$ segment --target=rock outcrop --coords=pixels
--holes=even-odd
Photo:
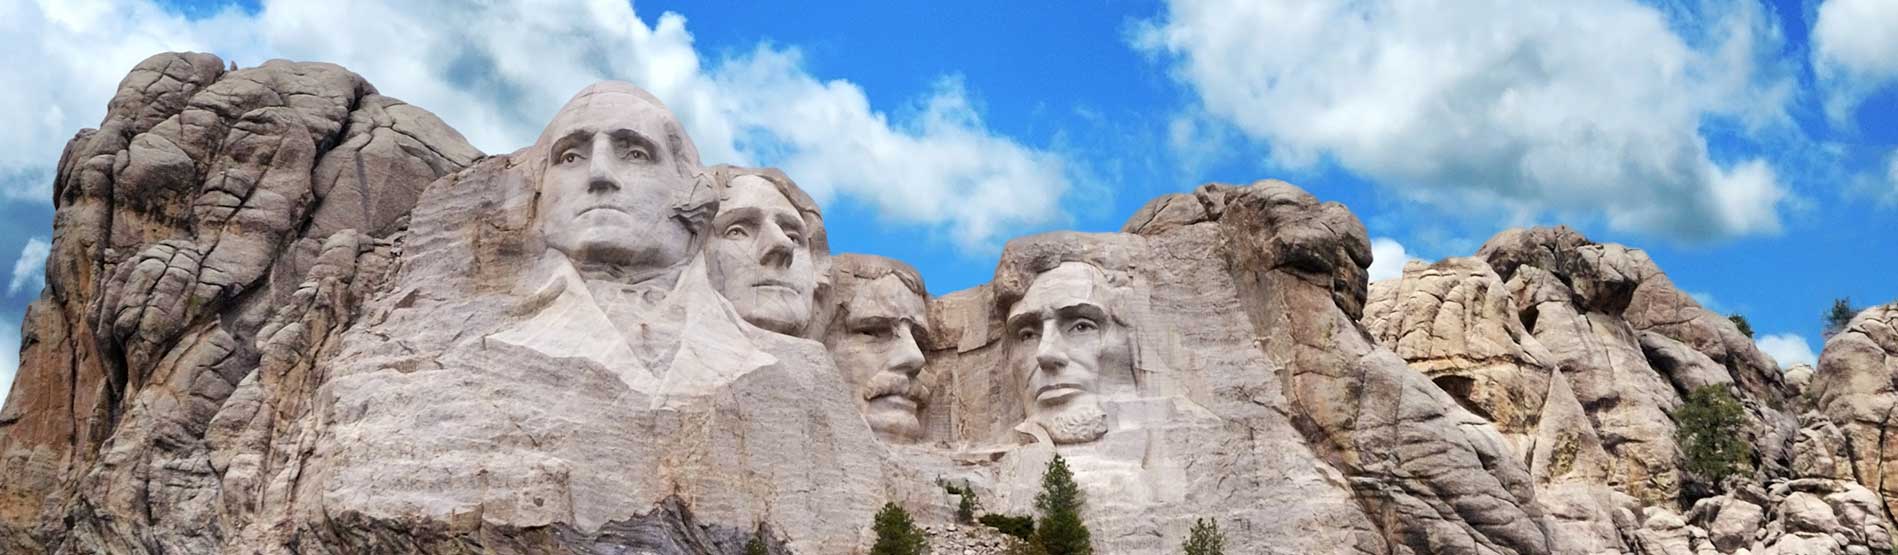
[[[1638,249],[1592,242],[1566,227],[1504,231],[1471,257],[1410,264],[1400,279],[1367,283],[1372,251],[1363,226],[1348,210],[1281,181],[1208,185],[1151,200],[1117,233],[1052,232],[1008,241],[990,283],[932,298],[915,270],[897,259],[830,253],[822,213],[790,177],[777,170],[704,165],[679,121],[653,96],[627,83],[601,82],[578,93],[531,146],[487,157],[428,112],[381,95],[358,76],[334,65],[275,61],[241,71],[208,54],[159,54],[123,81],[99,129],[79,132],[59,161],[54,245],[44,293],[26,314],[20,379],[0,413],[0,553],[740,553],[756,539],[771,553],[865,553],[871,516],[885,502],[907,507],[941,551],[991,554],[1005,544],[993,530],[952,524],[959,495],[977,496],[985,513],[1032,515],[1043,471],[1059,455],[1086,496],[1082,514],[1099,553],[1173,553],[1198,519],[1217,520],[1230,553],[1496,554],[1863,553],[1891,551],[1890,504],[1898,479],[1884,464],[1898,368],[1898,304],[1866,311],[1829,342],[1818,368],[1786,373],[1725,318],[1700,307]],[[1686,470],[1674,414],[1694,390],[1728,390],[1744,406],[1747,470],[1716,484]]]
[[[211,552],[225,544],[226,530],[217,525],[220,502],[219,474],[205,434],[234,389],[264,361],[265,325],[277,307],[296,301],[307,278],[390,262],[387,238],[399,233],[426,183],[469,165],[481,156],[461,135],[425,111],[382,95],[357,75],[331,64],[273,61],[256,68],[227,70],[223,61],[206,54],[159,54],[141,63],[122,81],[99,128],[82,131],[65,147],[55,180],[55,237],[47,268],[47,287],[26,316],[20,375],[0,422],[0,552],[39,552],[61,546],[71,552]],[[342,269],[323,267],[361,256]]]

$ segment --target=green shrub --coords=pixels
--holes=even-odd
[[[1686,470],[1716,488],[1726,477],[1748,471],[1750,450],[1744,434],[1747,424],[1744,408],[1724,386],[1710,385],[1693,390],[1684,403],[1674,414],[1677,426],[1677,441],[1685,458]]]
[[[1190,532],[1189,538],[1182,546],[1185,555],[1223,555],[1224,540],[1223,535],[1218,529],[1216,520],[1198,519]]]
[[[978,522],[986,526],[993,528],[1006,535],[1025,540],[1032,540],[1035,526],[1033,518],[1026,516],[1013,516],[997,514],[985,514],[980,516]]]
[[[1733,323],[1743,335],[1749,338],[1755,337],[1755,333],[1748,320],[1743,315],[1735,313],[1728,316],[1729,321]]]
[[[745,555],[769,555],[768,549],[760,535],[754,535],[751,540],[746,543],[744,550]]]
[[[921,555],[926,545],[926,541],[921,531],[916,528],[910,516],[904,509],[892,502],[887,504],[875,515],[873,527],[877,539],[871,550],[871,555]]]
[[[1049,555],[1091,555],[1091,533],[1079,517],[1085,501],[1082,492],[1073,480],[1072,473],[1061,456],[1057,455],[1050,462],[1042,480],[1042,491],[1036,496],[1035,505],[1041,516],[1035,527],[1034,542]]]
[[[956,512],[957,521],[963,524],[970,524],[974,522],[975,516],[980,509],[980,504],[975,493],[972,489],[965,486],[961,488],[960,498]]]

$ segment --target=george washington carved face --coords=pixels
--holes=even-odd
[[[697,153],[671,113],[652,96],[626,83],[603,82],[584,89],[556,114],[535,146],[546,154],[536,209],[538,224],[547,247],[567,255],[584,273],[609,275],[631,283],[685,263],[699,245],[704,220],[696,214],[707,209],[713,199],[697,182]]]

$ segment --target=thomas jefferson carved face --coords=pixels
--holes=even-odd
[[[684,263],[698,244],[696,226],[680,209],[694,205],[697,156],[671,113],[650,96],[629,85],[608,82],[588,87],[562,108],[546,128],[537,146],[545,149],[547,164],[541,178],[537,211],[541,231],[548,247],[561,252],[583,269],[603,271],[633,282]]]
[[[762,176],[745,174],[734,177],[727,183],[720,200],[719,210],[713,221],[713,236],[708,246],[708,263],[714,286],[730,301],[745,320],[765,329],[788,335],[799,335],[810,321],[818,279],[811,243],[815,230],[807,229],[807,222],[800,211],[774,183]]]
[[[886,441],[898,443],[914,443],[924,436],[920,416],[931,394],[918,377],[926,364],[918,337],[926,330],[927,315],[923,296],[892,273],[858,286],[854,295],[846,301],[840,315],[841,325],[834,324],[825,341],[839,368],[856,388],[858,406],[873,431]]]
[[[1020,301],[1011,306],[1006,320],[1012,343],[1010,357],[1023,379],[1022,400],[1028,420],[1042,426],[1056,443],[1067,444],[1094,441],[1106,432],[1105,412],[1098,395],[1102,373],[1130,373],[1131,361],[1127,329],[1113,319],[1108,303],[1109,285],[1099,268],[1080,262],[1066,262],[1036,277]]]

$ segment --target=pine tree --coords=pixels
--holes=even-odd
[[[750,541],[745,546],[744,551],[745,555],[769,555],[768,549],[763,540],[761,535],[754,535]]]
[[[1828,338],[1840,332],[1844,331],[1858,311],[1852,304],[1849,297],[1836,298],[1832,306],[1824,315],[1824,322],[1823,335]]]
[[[1735,313],[1728,316],[1728,318],[1736,327],[1741,333],[1749,338],[1755,337],[1754,331],[1749,322],[1743,315]]]
[[[1182,546],[1185,555],[1223,555],[1223,535],[1218,529],[1216,520],[1198,519],[1190,532],[1189,538]]]
[[[886,504],[875,516],[873,526],[877,539],[871,550],[871,555],[922,555],[926,542],[921,531],[916,528],[910,516],[904,509],[892,502]]]
[[[1042,490],[1036,497],[1035,506],[1042,515],[1036,526],[1034,543],[1049,555],[1091,555],[1091,533],[1079,517],[1084,503],[1083,494],[1073,480],[1072,473],[1062,457],[1057,455],[1050,461],[1042,480]]]
[[[975,493],[971,488],[965,486],[960,489],[960,498],[956,512],[956,517],[959,522],[963,524],[972,524],[975,522],[976,514],[981,508]]]
[[[1677,425],[1677,442],[1684,456],[1686,470],[1710,484],[1718,485],[1728,476],[1740,474],[1749,470],[1750,447],[1743,435],[1747,425],[1744,406],[1722,386],[1710,385],[1693,390],[1674,414]]]

